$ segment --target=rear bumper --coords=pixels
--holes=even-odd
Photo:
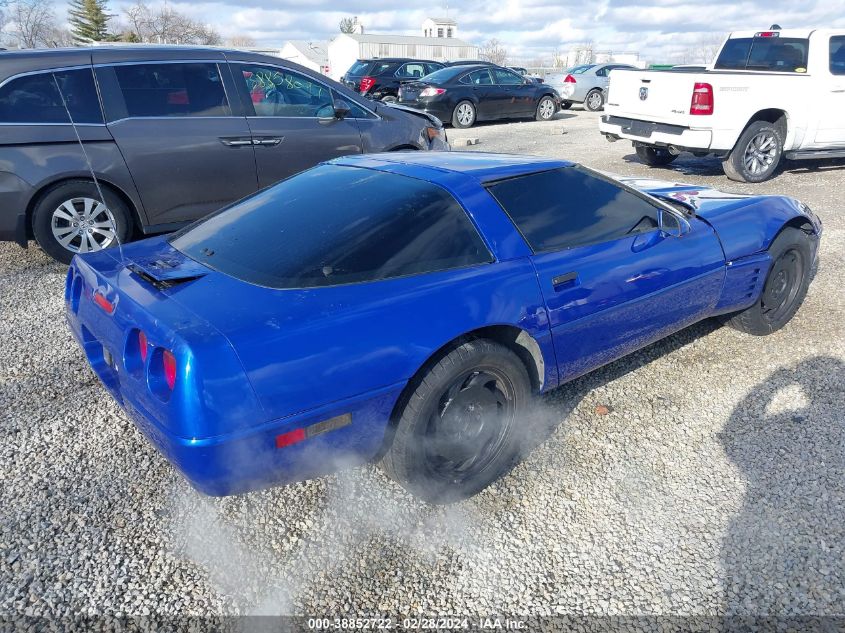
[[[400,102],[398,104],[425,112],[436,117],[445,123],[450,123],[452,119],[452,108],[448,103],[442,102],[435,102],[427,103],[415,101],[413,102]]]
[[[69,269],[66,293],[66,319],[70,330],[82,349],[90,366],[114,399],[153,446],[198,490],[209,495],[222,496],[312,478],[371,460],[382,448],[391,413],[405,383],[400,383],[287,417],[261,422],[260,412],[247,407],[229,406],[206,412],[202,407],[161,407],[150,392],[144,372],[132,374],[125,359],[123,330],[134,325],[148,331],[144,324],[118,322],[121,313],[130,313],[127,296],[122,297],[113,316],[104,321],[99,308],[87,298],[91,294],[90,271],[73,272],[78,263]],[[306,439],[294,444],[277,448],[277,437],[302,428]],[[220,394],[207,392],[214,387],[211,380],[203,390],[185,401],[220,402]],[[189,416],[193,431],[190,437],[173,431],[181,426],[169,416]],[[208,415],[224,416],[228,422],[226,427],[212,432]],[[240,387],[229,382],[221,387],[229,392]]]
[[[708,129],[695,129],[681,126],[659,123],[609,115],[605,115],[601,117],[599,126],[600,132],[616,139],[625,139],[645,145],[661,147],[674,146],[684,150],[693,151],[710,151],[713,135],[712,131]]]

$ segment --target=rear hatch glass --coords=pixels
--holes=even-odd
[[[734,70],[748,70],[778,72],[806,72],[809,46],[807,39],[770,36],[772,37],[759,37],[733,38],[728,40],[723,47],[715,64],[715,69]]]

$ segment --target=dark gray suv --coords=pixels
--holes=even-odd
[[[417,111],[366,101],[344,86],[314,72],[278,58],[237,51],[206,48],[129,46],[4,53],[0,81],[0,239],[17,241],[23,248],[32,237],[54,258],[68,263],[74,254],[106,248],[141,235],[171,231],[240,198],[327,159],[347,154],[400,150],[448,149],[440,121]],[[104,195],[101,201],[92,173],[92,169]]]

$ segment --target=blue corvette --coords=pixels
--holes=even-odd
[[[239,202],[173,235],[74,258],[67,275],[67,318],[94,371],[147,438],[203,493],[224,495],[320,475],[354,463],[378,458],[387,472],[414,493],[430,501],[447,502],[477,493],[514,465],[532,394],[550,389],[705,318],[724,314],[732,325],[756,336],[773,332],[791,320],[807,292],[822,226],[808,207],[789,197],[733,195],[669,182],[618,180],[566,161],[509,155],[404,153],[342,158],[313,168]]]

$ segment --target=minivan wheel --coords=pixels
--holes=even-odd
[[[71,181],[57,185],[42,195],[33,210],[33,230],[35,238],[41,248],[49,255],[60,262],[69,263],[75,254],[97,251],[113,247],[127,240],[130,226],[129,211],[124,202],[110,190],[104,188],[105,204],[101,201],[96,185],[89,181]]]
[[[593,89],[588,93],[584,102],[584,106],[588,111],[595,112],[602,110],[604,103],[604,97],[602,91],[598,89]]]
[[[475,123],[476,117],[476,110],[474,105],[469,101],[463,101],[458,103],[453,112],[452,121],[453,126],[457,128],[469,128]]]
[[[516,354],[501,344],[485,339],[476,339],[464,343],[447,354],[421,377],[401,411],[392,441],[381,462],[386,473],[412,493],[432,503],[450,503],[476,494],[507,472],[515,464],[520,452],[520,437],[525,437],[527,418],[531,395],[530,381],[524,365]]]
[[[775,172],[780,162],[783,151],[783,139],[780,131],[776,125],[765,121],[755,121],[748,126],[729,155],[723,162],[723,171],[729,179],[741,182],[756,183],[769,179]]]

